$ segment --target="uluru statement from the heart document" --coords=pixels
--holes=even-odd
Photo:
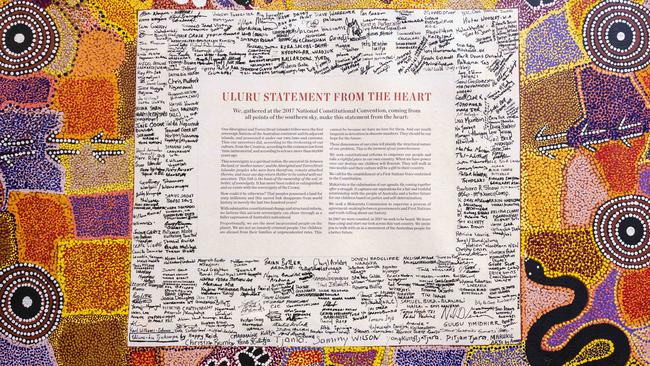
[[[352,10],[325,12],[148,11],[139,13],[135,179],[129,339],[130,345],[193,345],[239,344],[317,346],[336,345],[440,345],[509,343],[520,339],[519,278],[519,129],[517,13],[513,11]]]

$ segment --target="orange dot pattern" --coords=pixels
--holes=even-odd
[[[55,107],[64,113],[64,127],[62,131],[65,135],[76,138],[90,138],[102,131],[113,136],[117,131],[117,112],[119,104],[119,99],[117,95],[117,82],[115,76],[109,77],[83,78],[68,77],[60,80],[57,86]]]
[[[602,255],[598,250],[590,230],[578,230],[552,231],[545,231],[533,232],[528,236],[523,244],[527,255],[536,259],[544,265],[547,271],[556,275],[565,274],[573,274],[586,283],[596,283],[601,280],[600,276],[607,265]]]
[[[650,268],[646,268],[638,271],[626,271],[621,274],[618,283],[617,290],[619,305],[624,321],[631,327],[641,327],[650,323],[650,303],[645,296],[640,296],[640,294],[646,294],[650,293]]]
[[[59,274],[65,299],[64,314],[125,314],[128,308],[129,292],[129,274],[130,241],[123,239],[104,239],[102,240],[72,240],[62,241],[59,246]]]
[[[72,219],[71,206],[66,196],[57,194],[33,193],[27,193],[11,192],[9,198],[7,210],[12,213],[16,220],[16,236],[18,244],[18,259],[22,262],[28,262],[40,265],[52,273],[56,273],[57,259],[57,245],[60,240],[74,237],[74,226]]]

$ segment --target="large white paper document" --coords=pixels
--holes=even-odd
[[[316,346],[339,345],[465,345],[515,342],[520,339],[519,277],[519,128],[517,14],[513,10],[496,11],[352,10],[317,12],[145,11],[139,13],[135,179],[129,341],[131,345],[271,345]]]

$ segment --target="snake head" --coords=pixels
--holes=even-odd
[[[537,261],[531,258],[527,258],[525,261],[525,268],[526,274],[530,279],[534,280],[536,279],[545,277],[544,274],[544,270],[540,262]]]

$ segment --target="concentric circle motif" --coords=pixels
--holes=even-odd
[[[583,26],[583,40],[585,49],[593,62],[603,69],[614,72],[623,73],[638,71],[650,65],[650,10],[639,4],[625,0],[604,0],[597,5],[588,13]]]
[[[26,74],[39,70],[51,62],[56,55],[60,41],[56,25],[49,15],[44,9],[33,3],[19,0],[11,2],[0,9],[0,74],[16,76]]]
[[[650,199],[636,195],[629,195],[615,198],[604,203],[596,212],[593,224],[593,228],[595,240],[602,254],[619,267],[631,269],[637,269],[650,265]]]
[[[0,271],[0,332],[13,340],[28,344],[37,343],[48,337],[58,325],[63,307],[63,295],[57,281],[46,271],[41,267],[31,264],[16,264]]]

